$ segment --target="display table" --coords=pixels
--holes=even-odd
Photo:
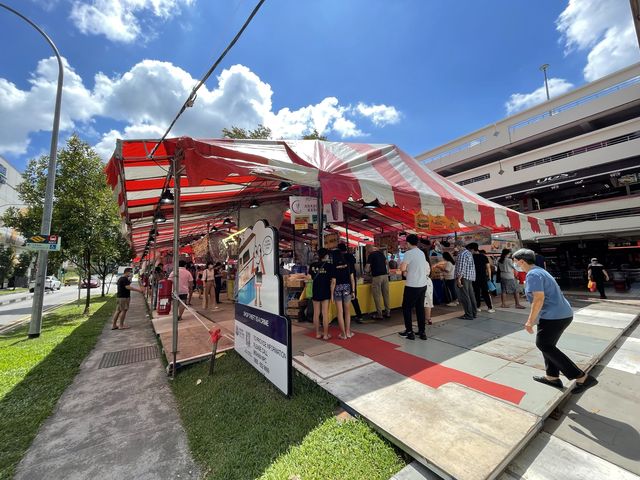
[[[376,312],[375,304],[372,293],[370,283],[357,284],[357,296],[361,310],[363,314]],[[397,308],[401,307],[402,303],[405,281],[403,280],[389,281],[389,296],[390,308]],[[330,303],[330,316],[332,319],[337,317],[335,303]],[[350,308],[352,319],[355,314],[352,304]]]

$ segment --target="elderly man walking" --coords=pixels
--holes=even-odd
[[[472,320],[477,317],[477,306],[473,287],[473,283],[476,279],[476,271],[472,251],[478,250],[478,244],[474,242],[469,244],[459,252],[456,261],[455,268],[456,290],[460,304],[464,307],[464,315],[460,317],[461,319]],[[458,242],[457,246],[462,247],[462,242]]]

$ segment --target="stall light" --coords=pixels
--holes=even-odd
[[[250,204],[249,207],[249,208],[254,209],[259,207],[260,206],[257,200],[253,199]]]
[[[211,233],[219,231],[218,230],[218,228],[214,225],[211,229],[210,231]]]
[[[165,216],[160,212],[158,212],[154,215],[153,220],[153,222],[156,223],[164,223],[167,221]]]
[[[291,183],[282,181],[284,182],[280,182],[278,189],[281,191],[286,191],[290,189],[292,185],[291,184]]]
[[[238,235],[244,232],[247,228],[247,227],[244,228],[234,233],[229,235],[223,240],[225,243],[231,240],[232,240]]]
[[[363,208],[368,209],[372,209],[379,208],[380,206],[380,204],[378,200],[376,199],[370,202],[363,202]]]
[[[203,233],[201,233],[199,237],[201,239],[205,237],[205,234]]]
[[[169,190],[168,189],[163,191],[161,196],[160,199],[160,203],[167,205],[173,204],[174,202],[174,197],[173,193]]]
[[[401,231],[399,234],[399,236],[403,236],[405,237],[407,236],[407,232],[405,231]]]
[[[360,219],[361,222],[368,222],[369,220],[369,219],[368,215],[362,215]]]
[[[231,219],[227,217],[227,218],[224,219],[223,224],[226,225],[230,225],[232,223]]]

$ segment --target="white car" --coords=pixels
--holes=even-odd
[[[60,290],[61,286],[61,281],[52,275],[45,278],[45,290]],[[29,287],[29,292],[34,292],[35,288],[35,280],[30,282]]]

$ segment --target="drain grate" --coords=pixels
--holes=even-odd
[[[140,362],[153,359],[159,358],[160,352],[157,345],[150,345],[152,346],[147,346],[114,352],[109,352],[104,354],[98,367],[100,369]]]

